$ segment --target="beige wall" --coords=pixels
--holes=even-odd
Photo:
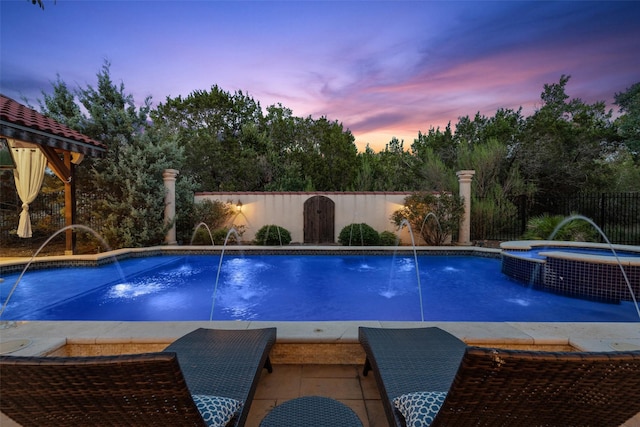
[[[337,241],[340,231],[346,226],[353,223],[366,223],[379,232],[387,230],[398,234],[396,227],[389,219],[392,213],[402,207],[405,198],[412,193],[406,192],[275,192],[237,192],[233,193],[213,192],[204,192],[195,194],[195,202],[207,199],[231,203],[235,205],[242,202],[242,208],[233,220],[234,225],[245,225],[246,230],[242,238],[245,242],[253,240],[257,231],[264,225],[273,224],[286,228],[291,234],[292,242],[302,243],[304,239],[303,219],[305,201],[314,196],[324,196],[330,198],[335,204],[335,240]],[[411,239],[407,228],[403,227],[399,235],[403,244],[411,244]],[[417,233],[415,233],[416,243],[419,244]]]

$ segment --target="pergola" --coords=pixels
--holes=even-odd
[[[20,149],[39,149],[46,158],[47,165],[64,184],[65,200],[65,226],[74,225],[76,218],[75,177],[74,166],[82,161],[84,156],[97,157],[104,157],[107,149],[105,145],[63,125],[12,99],[0,94],[0,138],[4,140],[12,152],[12,156],[16,155]],[[66,231],[66,239],[65,254],[73,254],[75,249],[73,242],[73,230],[69,227]]]

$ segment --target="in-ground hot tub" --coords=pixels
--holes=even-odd
[[[502,273],[528,286],[548,291],[587,299],[611,302],[631,301],[640,294],[640,247],[636,246],[615,245],[611,246],[604,244],[577,242],[549,241],[513,241],[502,243]],[[629,287],[634,291],[632,296]]]

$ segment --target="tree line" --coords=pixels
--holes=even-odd
[[[138,104],[122,83],[115,83],[110,74],[110,64],[106,61],[98,72],[96,86],[70,88],[59,75],[38,103],[42,113],[107,145],[108,151],[105,159],[88,159],[76,168],[78,192],[101,194],[98,215],[103,215],[105,237],[113,247],[134,247],[160,243],[164,235],[162,170],[169,168],[178,169],[180,174],[176,184],[178,215],[183,220],[193,217],[193,191],[457,191],[456,170],[474,169],[473,192],[475,214],[499,218],[512,215],[518,198],[540,196],[551,203],[576,192],[638,191],[640,179],[640,82],[613,96],[619,111],[607,110],[604,101],[588,104],[578,98],[570,98],[566,91],[570,76],[561,76],[558,82],[543,85],[541,105],[532,115],[525,117],[521,110],[500,109],[491,117],[480,115],[459,117],[456,124],[419,133],[407,148],[401,140],[394,138],[378,153],[369,147],[358,153],[353,134],[340,123],[326,118],[298,117],[281,103],[262,108],[259,102],[241,91],[228,92],[215,85],[207,90],[196,90],[184,97],[167,98],[154,107],[148,97]]]

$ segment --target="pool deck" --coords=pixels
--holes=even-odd
[[[580,351],[640,350],[640,323],[550,323],[476,322],[378,322],[374,321],[326,322],[245,322],[241,321],[221,322],[149,322],[22,321],[0,323],[0,345],[12,355],[64,354],[64,348],[83,354],[114,354],[120,352],[158,351],[177,338],[197,328],[241,329],[271,327],[277,327],[277,342],[271,353],[274,370],[273,374],[264,373],[258,385],[247,426],[258,426],[260,420],[276,405],[293,398],[305,395],[322,395],[334,398],[350,406],[360,417],[365,427],[386,426],[386,420],[373,376],[362,377],[361,370],[364,360],[364,353],[359,346],[357,338],[359,326],[399,328],[437,326],[457,336],[469,344],[502,347],[553,349],[572,347]],[[640,427],[640,413],[626,423],[624,427]],[[17,425],[4,416],[0,416],[0,425],[9,427]]]
[[[583,323],[473,322],[396,322],[360,321],[338,322],[252,322],[246,321],[148,322],[38,321],[0,321],[0,352],[18,356],[82,354],[114,354],[125,352],[159,351],[177,338],[197,328],[241,329],[271,327],[277,327],[277,342],[271,353],[274,370],[272,375],[263,372],[246,426],[257,426],[262,418],[276,405],[293,398],[305,395],[323,395],[337,399],[354,409],[366,427],[387,426],[386,420],[373,375],[363,377],[361,371],[364,360],[364,353],[358,343],[358,326],[398,328],[438,326],[472,345],[550,350],[572,348],[578,351],[615,351],[640,350],[640,318],[638,322],[620,323]],[[0,258],[0,266],[23,264],[29,260]],[[640,427],[640,414],[636,414],[624,427]],[[0,426],[9,427],[17,425],[0,413]],[[101,254],[84,257],[93,259],[105,257]],[[53,260],[67,259],[71,257],[46,257]]]

